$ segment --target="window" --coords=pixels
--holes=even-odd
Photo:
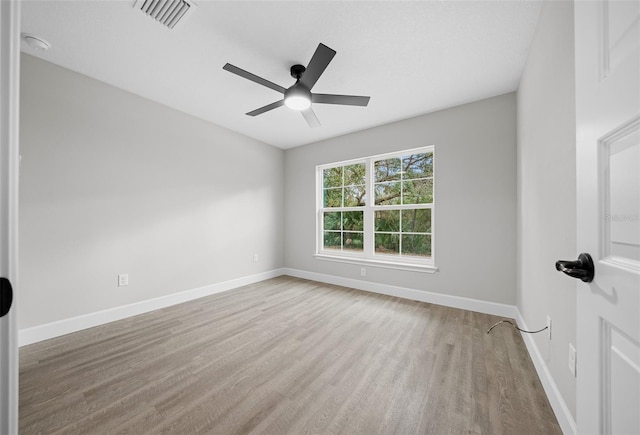
[[[345,162],[317,166],[318,188],[318,241],[317,258],[358,263],[376,263],[383,266],[417,270],[424,269],[435,270],[433,246],[434,174],[434,147],[430,146],[397,153],[376,156]]]

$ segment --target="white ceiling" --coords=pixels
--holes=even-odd
[[[168,30],[133,7],[134,0],[88,1],[22,1],[22,31],[40,36],[53,44],[49,51],[37,51],[23,43],[22,51],[278,147],[286,149],[516,90],[538,16],[540,1],[251,1],[196,1],[198,8],[176,29]],[[313,107],[322,125],[311,130],[300,114],[283,107],[255,117],[245,116],[247,112],[282,98],[281,94],[223,70],[223,65],[228,62],[285,87],[295,83],[289,74],[289,67],[297,62],[306,65],[320,42],[336,50],[337,54],[315,86],[313,92],[372,96],[367,108],[317,104]]]

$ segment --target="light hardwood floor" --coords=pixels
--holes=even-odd
[[[497,328],[489,336],[486,329],[500,319],[493,316],[359,291],[290,277],[278,278],[28,346],[20,349],[20,433],[116,434],[193,433],[243,434],[248,433],[289,434],[317,433],[368,434],[552,434],[561,432],[519,333],[507,326]]]

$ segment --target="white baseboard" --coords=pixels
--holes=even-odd
[[[148,300],[96,312],[19,330],[18,345],[23,346],[100,325],[156,310],[210,295],[230,290],[271,278],[283,275],[283,268],[273,270],[210,285]]]
[[[576,435],[576,423],[554,380],[542,355],[533,338],[530,334],[522,334],[526,346],[550,403],[553,409],[559,424],[564,434]],[[516,307],[517,315],[516,320],[521,329],[529,330],[519,310]]]
[[[441,305],[505,317],[514,319],[516,318],[517,310],[515,306],[437,293],[389,285],[368,281],[347,278],[288,268],[283,269],[284,274],[296,277],[373,292],[402,298]]]

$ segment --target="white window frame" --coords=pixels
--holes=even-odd
[[[386,268],[433,273],[438,270],[435,264],[435,205],[436,201],[435,188],[436,171],[435,156],[435,145],[427,146],[326,164],[316,166],[316,244],[315,259],[362,265],[368,265]],[[374,161],[395,158],[417,153],[432,153],[434,162],[433,169],[433,203],[425,204],[395,205],[371,205],[374,198]],[[414,209],[416,208],[431,209],[431,257],[425,257],[401,255],[386,255],[374,252],[374,216],[376,210],[393,210]],[[365,205],[358,207],[323,207],[323,170],[352,164],[365,163]],[[324,213],[333,211],[364,211],[364,240],[363,251],[358,251],[323,249]]]

